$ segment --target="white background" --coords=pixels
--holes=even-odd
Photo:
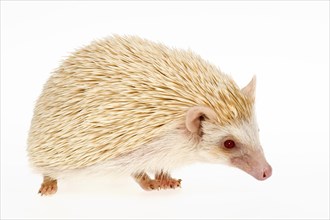
[[[1,7],[1,218],[192,218],[300,218],[329,218],[329,1],[324,1],[234,2],[173,2],[63,2],[2,2]],[[42,179],[40,175],[33,174],[27,164],[26,151],[26,141],[35,102],[50,74],[69,53],[91,41],[114,33],[121,34],[134,34],[183,49],[190,48],[234,77],[239,86],[243,86],[250,80],[253,74],[257,74],[257,110],[261,139],[268,161],[273,167],[273,176],[265,182],[259,182],[240,170],[219,165],[198,164],[177,170],[173,176],[183,179],[182,189],[167,191],[144,192],[131,178],[91,177],[79,180],[75,179],[59,182],[59,192],[51,197],[40,197],[37,193]]]

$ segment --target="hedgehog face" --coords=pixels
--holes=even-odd
[[[229,126],[220,126],[206,121],[202,123],[203,134],[200,143],[200,151],[201,159],[206,162],[217,163],[222,163],[239,168],[248,173],[259,180],[264,180],[271,176],[272,170],[271,166],[266,161],[259,139],[258,127],[254,116],[250,121],[241,121]]]
[[[206,162],[217,163],[222,163],[239,168],[248,173],[259,180],[264,180],[271,176],[272,172],[272,168],[266,161],[259,139],[259,130],[253,106],[250,110],[252,114],[249,118],[241,118],[233,120],[229,124],[223,125],[217,122],[216,113],[211,109],[207,107],[196,106],[188,110],[186,118],[186,129],[200,137],[199,144],[199,151],[201,160]],[[241,91],[244,95],[254,101],[255,85],[255,76],[250,83],[245,87]]]

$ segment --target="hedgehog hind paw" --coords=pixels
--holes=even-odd
[[[57,191],[57,180],[49,177],[47,176],[45,176],[42,184],[41,185],[41,186],[38,192],[41,196],[46,195],[51,195],[56,193]]]

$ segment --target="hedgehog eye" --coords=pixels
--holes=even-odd
[[[224,147],[228,149],[232,149],[233,148],[236,146],[235,142],[232,140],[226,140],[224,143]]]

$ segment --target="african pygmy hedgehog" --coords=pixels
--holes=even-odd
[[[39,192],[44,196],[57,192],[57,179],[68,173],[84,170],[107,169],[120,173],[132,175],[144,190],[175,188],[181,185],[181,180],[172,178],[169,173],[175,168],[195,162],[223,163],[240,168],[260,180],[268,179],[272,172],[271,166],[266,161],[259,139],[258,128],[254,108],[256,77],[241,90],[231,78],[209,63],[190,51],[169,48],[164,45],[133,36],[115,36],[96,41],[72,54],[54,72],[45,85],[43,91],[36,104],[28,140],[28,156],[33,167],[44,176],[44,180]],[[152,180],[147,173],[156,174]]]

